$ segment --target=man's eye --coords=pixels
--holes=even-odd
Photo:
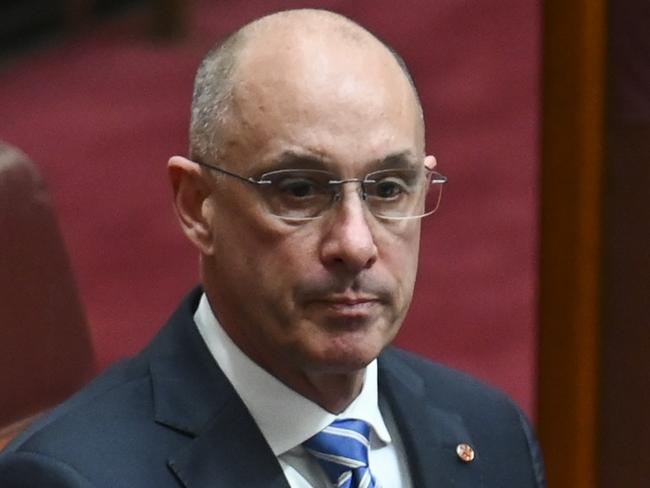
[[[301,198],[312,196],[318,191],[318,187],[316,183],[308,179],[287,178],[279,182],[277,186],[281,193],[285,194],[292,197]]]
[[[393,199],[398,197],[407,191],[407,188],[404,182],[394,178],[387,178],[377,182],[375,185],[375,189],[374,193],[376,197],[387,199]]]

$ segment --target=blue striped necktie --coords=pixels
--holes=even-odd
[[[370,427],[366,422],[354,419],[345,419],[335,421],[320,432],[303,443],[304,447],[316,458],[326,473],[331,482],[338,488],[379,488],[369,469],[368,462],[369,437]]]

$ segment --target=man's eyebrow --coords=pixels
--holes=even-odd
[[[377,169],[387,169],[398,168],[411,169],[416,167],[417,162],[413,152],[409,149],[393,153],[376,162]]]
[[[274,158],[265,165],[264,172],[288,169],[307,169],[330,170],[332,162],[328,159],[312,153],[303,152],[299,152],[292,150],[288,150],[281,153],[278,157]],[[417,162],[413,152],[409,149],[388,154],[383,158],[370,162],[371,170],[391,169],[398,168],[411,169],[417,167]]]
[[[267,170],[298,169],[325,169],[327,166],[327,160],[317,155],[303,152],[297,152],[292,150],[288,150],[283,152],[267,164]]]

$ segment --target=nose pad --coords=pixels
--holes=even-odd
[[[362,201],[365,202],[367,201],[367,192],[363,180],[346,180],[341,182],[339,186],[338,191],[335,192],[333,201],[338,202],[342,201],[342,195],[345,189],[344,184],[354,183],[358,184],[356,191]]]

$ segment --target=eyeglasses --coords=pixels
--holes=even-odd
[[[370,212],[381,219],[396,220],[418,219],[433,214],[439,206],[442,195],[442,189],[448,178],[439,173],[426,169],[410,169],[400,168],[380,170],[368,174],[362,178],[340,179],[335,175],[326,171],[310,169],[289,169],[277,170],[265,173],[256,178],[243,176],[213,165],[199,161],[193,161],[198,165],[238,179],[256,186],[260,193],[269,213],[284,220],[300,222],[318,219],[336,202],[340,200],[344,184],[358,183],[361,197],[365,202]]]

